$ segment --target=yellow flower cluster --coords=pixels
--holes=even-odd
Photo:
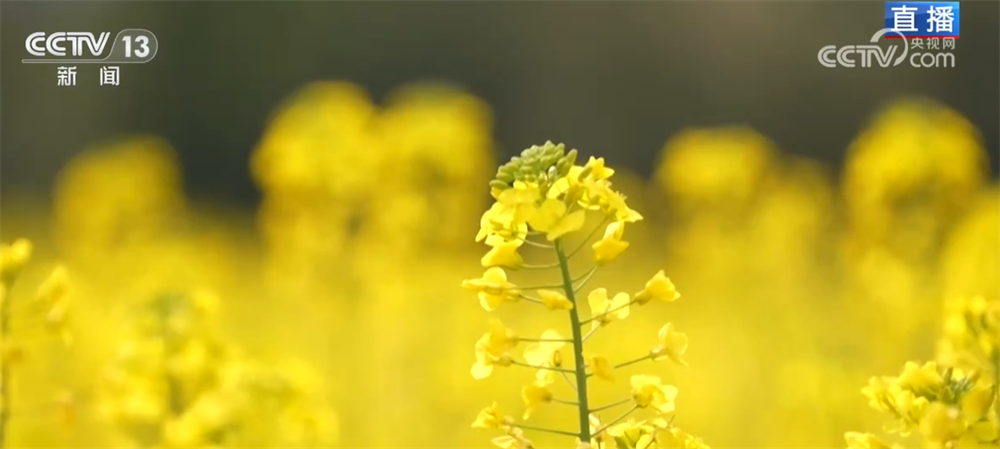
[[[72,159],[63,169],[55,186],[53,212],[56,235],[61,251],[67,255],[74,267],[87,268],[87,276],[93,276],[110,261],[109,255],[135,244],[155,240],[173,228],[186,211],[179,162],[172,148],[163,139],[147,136],[135,136],[87,149]]]
[[[330,445],[336,437],[336,422],[318,392],[308,384],[297,382],[295,373],[268,370],[245,358],[214,336],[208,320],[217,306],[218,299],[209,292],[198,291],[188,294],[163,294],[144,304],[135,316],[133,335],[121,348],[116,363],[108,370],[106,378],[107,397],[102,410],[134,444],[143,447],[184,448],[273,444],[277,446]]]
[[[868,128],[852,143],[844,175],[845,210],[850,228],[862,250],[871,245],[884,244],[899,256],[912,261],[925,256],[935,247],[939,229],[947,226],[969,204],[988,177],[987,160],[978,133],[970,122],[955,111],[929,101],[911,100],[894,103],[876,116]],[[900,220],[908,220],[908,226],[904,231],[893,225]]]
[[[470,214],[482,200],[473,187],[488,177],[492,145],[490,138],[491,119],[488,107],[474,96],[452,86],[420,83],[404,86],[391,93],[384,107],[377,106],[363,88],[346,82],[319,82],[306,87],[289,100],[278,112],[253,155],[250,168],[264,195],[259,218],[275,275],[284,285],[321,283],[335,273],[357,270],[356,264],[343,261],[368,255],[369,250],[354,252],[354,248],[380,246],[379,254],[389,251],[405,254],[429,244],[438,249],[462,243],[451,230],[474,219]],[[432,207],[437,213],[427,214]]]
[[[658,416],[673,415],[678,388],[662,383],[660,376],[636,375],[630,377],[631,396],[602,406],[591,405],[588,384],[591,377],[615,384],[617,369],[646,360],[670,360],[685,366],[683,358],[689,338],[667,322],[660,330],[657,344],[641,357],[616,364],[603,355],[586,352],[584,345],[596,332],[629,317],[633,306],[644,306],[652,301],[673,302],[680,296],[662,270],[654,275],[635,295],[623,292],[610,295],[606,288],[595,288],[586,295],[589,319],[580,314],[583,289],[598,268],[614,260],[629,246],[623,239],[625,226],[642,219],[641,215],[627,206],[625,197],[612,188],[610,179],[615,172],[600,158],[591,157],[585,165],[576,165],[577,151],[548,142],[540,146],[532,146],[500,168],[490,185],[495,204],[484,213],[477,239],[491,247],[480,263],[487,269],[481,278],[464,280],[462,286],[477,293],[482,308],[491,312],[508,303],[526,302],[538,305],[543,310],[566,312],[571,329],[569,339],[553,328],[545,331],[537,338],[521,337],[498,320],[491,320],[489,331],[477,341],[471,375],[478,380],[490,376],[496,368],[516,366],[537,370],[535,380],[522,388],[525,421],[543,405],[554,403],[570,405],[578,410],[579,431],[567,431],[527,425],[503,414],[497,404],[482,410],[472,427],[502,430],[506,434],[492,441],[504,449],[534,447],[524,432],[533,430],[576,437],[579,447],[616,448],[706,447],[699,440],[673,427],[673,418],[623,422],[636,410],[647,410]],[[559,281],[551,285],[519,286],[510,281],[505,269],[559,269]],[[603,226],[604,236],[590,244],[592,267],[581,274],[571,274],[570,261]],[[519,251],[525,246],[539,247],[554,252],[557,262],[545,265],[526,264]],[[601,221],[578,248],[567,251],[564,245],[568,237],[584,228],[589,212],[601,217]],[[556,384],[561,376],[576,396],[568,400],[557,396]],[[629,410],[611,420],[602,419],[599,412],[630,404]],[[521,342],[527,343],[520,359],[511,353]]]
[[[50,334],[57,336],[67,345],[73,342],[68,326],[68,318],[70,291],[69,278],[65,267],[57,266],[45,281],[38,285],[33,302],[14,301],[15,297],[10,293],[19,277],[31,258],[33,246],[29,240],[19,239],[10,244],[0,244],[0,448],[4,444],[9,422],[12,416],[13,405],[12,367],[23,359],[26,345],[21,341],[21,332],[28,330],[28,326],[43,325]]]
[[[998,374],[1000,361],[1000,301],[988,301],[979,295],[972,297],[956,297],[947,303],[943,337],[938,344],[938,361],[944,364],[968,371]]]
[[[979,296],[968,300],[957,300],[952,306],[951,314],[946,318],[945,335],[940,345],[940,359],[945,363],[929,362],[922,364],[907,362],[903,371],[898,377],[872,377],[862,392],[868,399],[871,407],[892,417],[885,425],[884,430],[905,437],[917,430],[929,447],[940,448],[996,447],[1000,442],[1000,417],[997,375],[1000,364],[1000,301],[988,302]],[[903,446],[889,443],[875,435],[850,432],[845,435],[850,449],[902,448]]]

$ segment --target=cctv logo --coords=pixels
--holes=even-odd
[[[900,65],[905,59],[909,50],[908,43],[903,34],[893,29],[886,28],[878,31],[872,36],[868,45],[850,45],[839,47],[832,45],[827,45],[820,49],[817,57],[821,65],[828,68],[840,67],[853,68],[859,65],[864,68],[875,67],[874,63],[883,68]],[[901,54],[896,57],[898,45],[892,45],[885,49],[876,44],[884,35],[891,32],[899,35],[902,49]]]
[[[48,56],[62,57],[67,56],[67,52],[74,57],[83,57],[85,46],[88,53],[94,57],[99,58],[103,53],[110,36],[110,32],[101,32],[97,38],[92,32],[55,32],[48,35],[44,32],[36,32],[29,35],[25,42],[25,47],[29,54],[41,58]]]

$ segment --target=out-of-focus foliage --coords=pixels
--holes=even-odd
[[[163,293],[137,305],[131,331],[106,376],[106,395],[101,405],[102,412],[129,438],[130,443],[142,447],[172,447],[183,448],[230,445],[237,446],[295,447],[328,446],[336,442],[337,423],[323,392],[323,385],[301,364],[266,366],[243,357],[237,349],[227,345],[213,334],[209,319],[218,305],[218,299],[208,292]]]
[[[0,344],[0,434],[0,442],[6,441],[11,432],[11,422],[15,415],[15,410],[29,410],[33,407],[15,406],[21,398],[17,398],[16,386],[21,385],[20,374],[31,378],[31,372],[19,369],[27,354],[47,341],[46,336],[56,336],[66,346],[72,346],[73,337],[69,329],[71,287],[66,268],[61,265],[52,270],[47,279],[38,284],[33,297],[27,297],[25,289],[15,289],[23,284],[24,272],[30,261],[34,245],[27,239],[19,239],[10,244],[0,244]],[[60,418],[68,419],[68,398],[62,395],[60,386],[49,384],[48,405],[57,410]]]
[[[468,373],[476,355],[470,345],[488,324],[477,301],[455,285],[483,274],[473,237],[489,204],[488,187],[495,161],[490,108],[472,94],[444,84],[405,85],[378,104],[361,87],[337,81],[306,86],[277,109],[248,165],[264,196],[258,211],[241,211],[185,195],[180,167],[168,143],[149,136],[130,136],[88,148],[63,167],[51,201],[3,193],[2,241],[31,237],[36,251],[14,285],[0,290],[14,320],[1,342],[6,367],[15,353],[25,355],[13,368],[9,422],[2,440],[11,447],[211,447],[483,447],[483,435],[469,426],[486,397],[507,405],[521,402],[520,388],[535,378],[531,371],[475,380]],[[662,268],[685,295],[666,312],[635,313],[611,338],[594,337],[587,350],[615,360],[637,356],[626,349],[649,344],[650,332],[668,321],[680,323],[693,344],[683,355],[688,368],[641,367],[678,389],[683,428],[715,447],[843,447],[846,430],[878,430],[884,416],[866,408],[858,390],[873,373],[895,373],[910,360],[936,360],[938,373],[953,366],[950,383],[983,371],[990,354],[966,355],[984,343],[964,337],[954,311],[996,301],[1000,292],[1000,190],[988,184],[985,155],[973,125],[945,106],[922,100],[897,102],[878,112],[848,149],[844,169],[789,155],[756,131],[738,127],[690,129],[668,139],[649,181],[619,168],[614,185],[646,219],[628,225],[629,251],[619,254],[616,269],[598,270],[590,282],[613,292],[631,292]],[[52,273],[58,260],[72,276],[71,333],[46,333],[47,307],[31,306],[34,289]],[[499,309],[496,317],[523,336],[536,336],[554,325],[550,320]],[[580,423],[575,413],[537,412],[537,426],[570,430]],[[953,413],[928,401],[934,435],[950,435]],[[219,294],[217,314],[171,314],[198,310],[202,290]],[[637,423],[621,436],[628,447],[663,423]],[[550,252],[526,246],[518,253],[527,261],[555,262]],[[552,277],[526,270],[516,279],[519,285],[545,285]],[[879,441],[857,433],[850,445],[878,447]],[[635,371],[628,365],[615,378],[619,392]],[[41,319],[17,324],[21,304]],[[995,419],[983,414],[976,420],[961,412],[967,428]],[[591,400],[601,405],[621,398],[598,391]],[[149,307],[164,300],[175,305],[166,316]],[[540,448],[560,441],[531,437]],[[585,240],[582,234],[566,242],[571,249]]]

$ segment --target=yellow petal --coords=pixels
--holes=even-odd
[[[478,360],[471,368],[471,373],[472,377],[478,380],[484,379],[488,377],[492,374],[493,370],[493,365],[484,363]]]
[[[579,210],[562,217],[562,219],[554,226],[549,230],[546,237],[548,241],[554,241],[570,233],[577,231],[583,227],[586,217],[585,211]]]
[[[538,293],[541,300],[544,305],[551,310],[570,310],[574,307],[572,303],[563,293],[551,290],[539,290]]]

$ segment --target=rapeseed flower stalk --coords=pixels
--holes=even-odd
[[[987,155],[979,134],[971,122],[952,109],[929,100],[908,99],[891,103],[875,115],[864,131],[849,146],[841,186],[845,227],[840,260],[847,276],[844,293],[847,299],[873,311],[868,316],[879,325],[882,335],[868,340],[877,352],[904,350],[918,351],[932,343],[924,329],[932,324],[938,315],[938,303],[948,282],[925,282],[940,272],[936,265],[945,239],[974,202],[988,178]]]
[[[489,312],[511,303],[531,303],[543,310],[567,313],[571,330],[569,339],[553,328],[545,331],[539,338],[521,337],[498,320],[491,320],[489,330],[476,343],[472,377],[479,379],[488,377],[497,369],[515,366],[538,370],[534,381],[523,387],[522,394],[526,409],[520,422],[505,414],[496,402],[480,412],[472,427],[502,430],[505,434],[492,441],[502,448],[533,448],[524,431],[536,431],[575,437],[580,448],[613,448],[705,447],[700,441],[673,426],[677,387],[664,384],[658,376],[636,375],[630,378],[631,396],[599,407],[590,404],[589,385],[591,378],[615,384],[617,369],[647,360],[668,360],[685,366],[684,356],[689,338],[668,322],[659,330],[658,343],[643,356],[615,364],[604,355],[588,353],[583,345],[598,331],[629,317],[635,306],[644,306],[652,302],[674,302],[680,295],[663,271],[656,273],[638,293],[609,293],[604,287],[591,290],[585,298],[580,293],[598,268],[612,262],[630,245],[624,239],[625,226],[642,219],[642,215],[628,207],[625,197],[611,187],[612,168],[606,167],[603,158],[590,158],[585,165],[576,165],[577,150],[565,151],[565,145],[548,142],[541,146],[532,146],[500,168],[490,186],[495,203],[483,216],[477,239],[492,247],[480,261],[486,270],[482,277],[463,281],[462,286],[477,293],[481,306]],[[604,219],[589,235],[596,235],[603,229],[603,236],[590,245],[593,267],[583,273],[571,273],[569,261],[587,245],[589,237],[576,249],[566,251],[565,238],[584,229],[588,212],[598,214]],[[534,426],[523,423],[543,405],[556,403],[574,406],[578,413],[578,430],[570,431]],[[550,285],[520,286],[512,282],[505,270],[558,269],[559,281]],[[525,245],[544,248],[555,253],[557,262],[543,265],[527,264],[518,250]],[[557,397],[554,384],[561,376],[576,394],[571,400]],[[641,408],[657,417],[650,421],[624,421]],[[630,405],[626,411],[614,419],[604,420],[599,412]],[[527,343],[521,359],[514,356],[511,351],[522,343]],[[579,310],[589,305],[591,316],[586,319]]]
[[[943,234],[969,205],[988,178],[988,159],[979,134],[971,122],[954,110],[929,100],[909,99],[892,103],[875,115],[868,127],[852,142],[844,169],[843,188],[847,223],[851,237],[851,252],[862,252],[876,246],[883,246],[909,264],[920,263],[933,255]]]
[[[267,256],[267,276],[270,284],[281,284],[280,295],[333,297],[330,279],[340,273],[350,272],[351,264],[342,262],[353,253],[351,239],[370,199],[373,186],[379,182],[378,172],[386,162],[373,132],[378,111],[367,92],[359,86],[344,82],[316,82],[297,92],[278,109],[250,160],[251,175],[264,194],[258,217]]]
[[[868,399],[871,407],[890,416],[884,427],[884,431],[906,437],[915,432],[922,437],[925,447],[950,449],[963,448],[996,447],[1000,442],[1000,396],[998,390],[1000,371],[1000,301],[988,301],[981,297],[951,301],[945,324],[945,334],[939,346],[939,360],[923,363],[907,362],[900,376],[872,377],[862,392]],[[889,442],[873,434],[849,432],[845,435],[849,449],[903,448],[900,444]]]
[[[121,282],[121,268],[134,263],[134,259],[123,263],[126,253],[159,240],[176,229],[188,212],[183,190],[180,164],[176,154],[167,142],[153,136],[131,136],[107,144],[90,147],[70,160],[60,173],[54,189],[53,214],[55,239],[61,252],[75,271],[80,271],[86,278],[105,277]]]
[[[381,178],[373,185],[374,193],[373,203],[381,206],[369,209],[368,223],[362,237],[365,245],[378,245],[395,252],[412,251],[422,257],[424,248],[449,249],[468,249],[468,242],[450,231],[475,224],[486,198],[476,188],[489,179],[495,166],[492,136],[492,112],[485,102],[461,88],[444,83],[418,82],[401,86],[390,93],[378,118],[376,130],[383,155],[386,160],[381,172],[371,174],[372,178]]]
[[[45,281],[38,286],[33,301],[27,302],[15,302],[11,292],[21,273],[30,260],[33,247],[30,241],[25,239],[19,239],[10,244],[0,244],[0,447],[3,447],[8,438],[9,422],[13,416],[13,393],[12,368],[24,358],[23,331],[31,330],[24,327],[42,324],[46,330],[62,339],[65,344],[73,343],[68,328],[69,294],[69,279],[65,267],[57,266]]]

